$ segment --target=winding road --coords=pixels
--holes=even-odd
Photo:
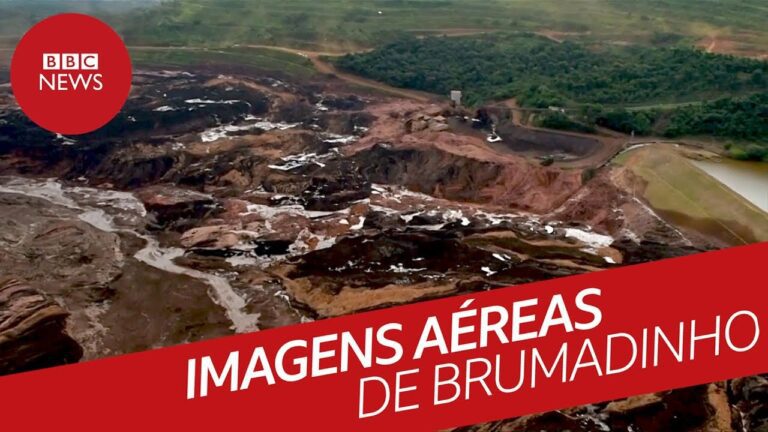
[[[365,52],[369,50],[346,52],[329,52],[305,50],[286,47],[269,45],[235,44],[230,48],[242,48],[270,50],[293,54],[308,59],[319,73],[333,76],[354,85],[399,97],[425,103],[440,100],[440,96],[418,91],[399,88],[376,81],[340,71],[330,62],[323,60],[323,57],[339,57],[344,55]],[[212,49],[188,46],[178,47],[143,46],[130,46],[130,50],[159,51],[201,51],[217,53],[227,53],[221,49]]]
[[[340,71],[330,62],[323,60],[323,57],[339,57],[348,54],[362,53],[371,51],[370,49],[358,51],[346,52],[324,52],[295,49],[286,47],[266,45],[234,45],[234,47],[272,50],[294,54],[309,59],[313,65],[320,73],[325,74],[332,75],[347,82],[358,86],[365,87],[397,96],[415,100],[421,102],[428,102],[437,99],[437,96],[423,92],[394,87],[383,83]]]

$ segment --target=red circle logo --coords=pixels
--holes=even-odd
[[[120,111],[130,93],[132,72],[130,57],[126,47],[119,35],[103,22],[90,16],[79,14],[60,14],[41,21],[27,32],[16,47],[11,63],[11,86],[18,104],[28,117],[39,126],[52,132],[68,135],[77,135],[91,132],[105,125]]]

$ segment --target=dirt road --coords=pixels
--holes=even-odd
[[[333,64],[322,59],[324,57],[338,57],[347,54],[366,52],[371,50],[366,50],[351,52],[321,52],[296,49],[278,46],[262,45],[236,45],[233,47],[240,48],[269,49],[294,54],[304,57],[310,60],[315,68],[321,73],[334,75],[340,79],[355,85],[369,88],[397,96],[422,102],[427,102],[438,99],[437,96],[423,92],[398,88],[376,81],[339,71]]]
[[[357,53],[369,51],[367,50],[348,52],[312,51],[279,46],[244,44],[234,44],[231,48],[267,49],[297,55],[308,59],[319,73],[323,74],[332,75],[344,81],[357,86],[371,89],[388,94],[421,102],[427,102],[439,100],[439,96],[419,91],[397,88],[383,83],[340,71],[330,62],[323,60],[323,57],[338,57],[350,53]],[[149,46],[131,46],[129,49],[151,51],[203,51],[217,53],[225,53],[221,50],[190,46],[174,47]]]

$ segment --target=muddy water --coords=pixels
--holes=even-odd
[[[239,333],[258,330],[259,313],[246,311],[246,301],[232,288],[226,278],[177,265],[173,261],[185,253],[181,249],[161,247],[156,239],[138,232],[134,228],[136,221],[146,215],[144,207],[131,193],[77,187],[69,188],[54,180],[40,180],[13,178],[0,185],[0,192],[15,193],[44,199],[54,204],[66,207],[80,212],[79,219],[102,231],[128,234],[145,241],[145,246],[134,255],[135,259],[149,266],[167,273],[186,276],[203,282],[210,287],[211,300],[222,308],[232,323],[232,328]]]
[[[764,163],[748,162],[744,162],[726,159],[717,162],[709,161],[692,161],[693,164],[707,173],[764,211],[768,212],[768,164]]]
[[[235,332],[242,333],[259,330],[258,326],[260,313],[250,313],[245,310],[246,304],[245,299],[235,292],[227,279],[223,277],[180,266],[174,263],[174,259],[184,256],[184,250],[176,248],[161,248],[156,240],[147,236],[140,236],[147,242],[145,247],[134,255],[136,259],[151,266],[169,273],[188,276],[206,282],[212,289],[213,294],[212,299],[215,303],[224,308],[233,325]]]

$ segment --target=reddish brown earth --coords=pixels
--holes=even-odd
[[[598,269],[623,261],[628,252],[633,262],[642,261],[645,250],[654,258],[665,255],[643,239],[679,245],[667,255],[689,253],[688,247],[628,196],[614,188],[606,174],[585,183],[583,171],[546,167],[510,152],[499,152],[482,138],[484,134],[455,129],[449,119],[467,115],[444,106],[370,96],[364,99],[321,82],[300,84],[240,75],[191,75],[153,72],[137,74],[134,92],[123,113],[101,132],[69,142],[34,128],[13,108],[4,112],[0,145],[0,170],[6,174],[58,176],[67,185],[132,191],[146,212],[146,228],[165,245],[185,248],[183,260],[194,268],[222,268],[234,270],[232,283],[261,303],[264,291],[285,292],[289,304],[313,316],[329,316],[493,286],[502,286]],[[621,248],[593,248],[565,235],[569,228],[614,236]],[[397,252],[389,257],[369,256],[371,265],[353,260],[348,251],[369,243]],[[437,244],[451,252],[428,260],[422,249]],[[268,327],[285,321],[275,315],[261,324]],[[328,273],[321,265],[336,261],[339,271]],[[248,281],[259,281],[255,292]]]
[[[393,102],[372,107],[370,112],[378,118],[364,138],[346,149],[346,154],[360,157],[367,152],[376,152],[377,163],[373,163],[370,169],[379,183],[397,183],[410,189],[438,197],[463,201],[486,203],[540,213],[545,213],[559,206],[581,186],[580,173],[538,166],[517,155],[498,151],[476,136],[459,134],[448,130],[438,132],[428,129],[412,133],[407,132],[406,125],[410,118],[422,112],[431,112],[448,117],[451,111],[442,107],[400,102]],[[389,166],[379,166],[381,161],[387,161],[390,156],[409,160],[407,165],[394,170]]]
[[[463,293],[497,288],[702,251],[707,245],[690,243],[621,188],[608,167],[586,176],[584,170],[547,167],[510,151],[499,151],[484,140],[485,131],[459,126],[467,114],[444,106],[353,92],[335,80],[296,83],[258,74],[202,70],[192,74],[164,71],[139,71],[126,109],[102,131],[73,140],[49,134],[31,125],[8,99],[8,91],[0,88],[6,104],[0,108],[0,212],[6,223],[0,227],[0,254],[4,275],[27,281],[59,305],[58,318],[69,314],[65,333],[85,350],[88,359],[286,325]],[[763,388],[759,379],[716,391],[704,388],[480,426],[469,430],[596,430],[597,420],[617,427],[642,426],[641,430],[699,430],[709,424],[722,424],[731,406],[739,416],[758,423],[765,418],[754,404]]]
[[[749,57],[759,59],[768,59],[768,50],[758,42],[762,36],[746,32],[738,32],[732,36],[718,35],[714,35],[703,38],[696,43],[697,46],[709,53],[713,53]]]

